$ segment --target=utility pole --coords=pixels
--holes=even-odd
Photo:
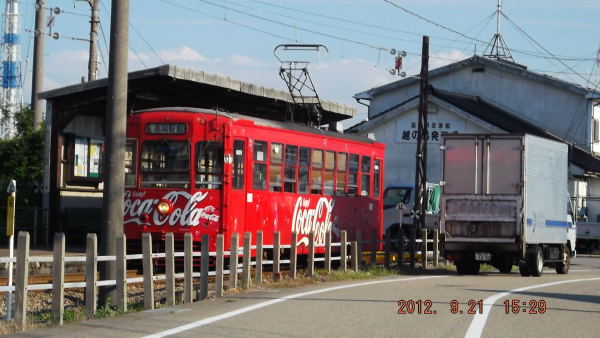
[[[34,36],[34,47],[33,70],[32,82],[31,105],[34,113],[33,120],[33,127],[34,131],[39,130],[42,122],[42,111],[43,109],[41,100],[38,99],[38,95],[43,89],[44,52],[45,36],[45,18],[44,14],[45,6],[45,0],[36,0],[36,16]]]
[[[97,67],[97,35],[99,20],[99,8],[100,0],[87,0],[91,7],[90,36],[89,61],[88,66],[88,81],[92,81],[96,79]]]
[[[420,90],[418,114],[418,130],[416,154],[415,189],[415,200],[412,213],[413,219],[413,225],[410,230],[410,248],[410,265],[411,269],[415,269],[416,233],[417,229],[425,229],[425,221],[427,198],[426,182],[427,154],[428,122],[427,112],[428,94],[428,70],[429,48],[429,40],[428,36],[423,36],[422,57],[422,63],[420,77]],[[422,256],[427,254],[425,248],[427,243],[422,243]]]
[[[129,0],[112,0],[111,13],[110,50],[107,97],[105,151],[105,157],[103,175],[104,179],[103,202],[103,230],[101,236],[101,249],[103,255],[116,255],[116,238],[123,235],[124,168],[126,133],[126,117],[128,82],[128,34]],[[116,276],[116,263],[107,261],[101,270],[101,279],[106,280],[113,280]],[[118,304],[116,289],[113,287],[102,294],[101,302],[105,303],[109,298],[112,304]]]

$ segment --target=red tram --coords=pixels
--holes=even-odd
[[[308,234],[314,231],[316,244],[324,243],[326,231],[331,231],[334,239],[338,239],[340,230],[347,230],[351,240],[357,229],[361,229],[365,239],[369,239],[373,230],[382,238],[382,196],[384,145],[366,138],[321,130],[292,123],[272,121],[211,110],[184,108],[162,108],[133,113],[127,123],[125,202],[124,207],[124,231],[129,241],[139,243],[142,233],[151,232],[155,241],[162,241],[165,233],[174,232],[176,241],[182,241],[184,233],[191,233],[197,248],[203,234],[211,235],[210,251],[216,250],[216,234],[224,234],[226,248],[232,233],[263,231],[264,245],[272,244],[274,231],[280,231],[282,244],[289,244],[292,230],[298,232],[298,244],[308,244]]]

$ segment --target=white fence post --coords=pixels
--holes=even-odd
[[[262,282],[262,272],[263,268],[262,264],[263,252],[263,235],[262,231],[257,231],[256,234],[256,248],[255,255],[256,259],[255,272],[255,280],[256,284],[261,284]]]
[[[16,286],[15,293],[16,297],[15,302],[15,306],[16,310],[14,315],[15,322],[21,329],[25,329],[27,309],[27,293],[29,270],[28,266],[29,258],[29,234],[26,232],[20,231],[18,235],[17,261],[16,264]]]
[[[174,276],[175,272],[174,255],[174,233],[167,233],[165,237],[165,273],[166,295],[166,306],[175,306],[175,281]]]
[[[297,275],[297,235],[296,231],[291,233],[290,252],[290,278],[295,279]]]
[[[359,257],[363,254],[359,252],[358,251],[358,245],[356,241],[352,241],[354,242],[351,242],[351,265],[353,272],[357,272],[359,268]]]
[[[331,269],[331,232],[327,231],[325,235],[325,259],[324,264],[325,262],[325,267],[324,267],[327,273],[330,273]]]
[[[231,237],[230,244],[229,268],[229,289],[237,289],[237,279],[238,257],[237,253],[238,247],[238,233],[233,233]]]
[[[340,269],[344,272],[346,272],[347,268],[347,235],[346,230],[342,230],[344,231],[341,231],[340,240],[341,245],[340,248]]]
[[[192,248],[193,250],[192,242],[193,238],[191,233],[186,233],[184,236],[184,303],[188,304],[193,302],[193,297],[192,293],[193,285],[193,255]]]
[[[273,264],[272,268],[273,274],[273,279],[275,280],[279,278],[280,276],[280,232],[276,231],[278,232],[274,232],[273,239]]]
[[[95,315],[97,306],[97,235],[94,233],[87,234],[86,247],[86,288],[85,292],[86,314],[88,319],[90,319]]]
[[[201,265],[200,288],[198,298],[200,300],[206,299],[208,296],[208,282],[209,258],[210,260],[209,253],[209,234],[203,234],[201,241]]]
[[[314,257],[315,253],[314,240],[314,232],[311,231],[309,234],[309,242],[308,263],[308,273],[307,271],[308,277],[313,277],[314,273]]]
[[[126,237],[123,233],[123,235],[116,238],[116,279],[117,301],[117,309],[123,312],[127,312],[127,301],[128,297],[127,288],[127,284],[126,277],[127,279],[126,260]]]
[[[355,239],[357,242],[358,248],[358,252],[360,252],[362,257],[363,247],[363,238],[362,229],[356,229],[355,233],[356,237]],[[362,259],[360,259],[358,264],[362,264]]]
[[[64,267],[65,245],[65,238],[64,233],[56,233],[54,237],[53,259],[53,263],[52,267],[53,271],[52,292],[52,306],[53,322],[59,325],[63,325],[64,305]]]
[[[223,234],[218,234],[216,240],[216,266],[215,289],[215,296],[220,298],[223,294],[223,274],[224,256],[223,252],[224,246],[224,239]]]
[[[154,309],[154,283],[153,279],[152,248],[152,238],[150,233],[143,233],[142,238],[143,266],[144,294],[144,310],[150,310]]]
[[[243,274],[242,287],[247,289],[250,285],[250,268],[251,254],[250,256],[251,250],[251,232],[246,232],[244,236],[243,260]]]

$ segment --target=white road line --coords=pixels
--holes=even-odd
[[[145,338],[154,338],[163,337],[180,333],[185,331],[203,326],[218,321],[236,316],[241,314],[259,309],[285,301],[306,296],[344,289],[370,285],[387,283],[419,280],[426,279],[448,277],[446,276],[429,276],[425,277],[420,277],[408,278],[363,282],[327,288],[306,292],[294,294],[279,298],[263,302],[242,308],[204,319],[181,326],[146,336]]]
[[[485,299],[483,306],[483,313],[475,315],[465,335],[466,338],[481,337],[482,332],[489,314],[492,309],[495,302],[499,299],[507,296],[513,293],[534,289],[569,283],[581,282],[599,280],[600,278],[587,278],[585,279],[579,279],[562,281],[540,284],[519,288],[496,294]]]

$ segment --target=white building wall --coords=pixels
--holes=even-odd
[[[414,183],[416,163],[415,161],[416,141],[413,137],[413,133],[417,130],[416,126],[418,115],[417,107],[398,114],[396,118],[387,120],[359,133],[364,136],[371,132],[375,134],[376,141],[386,143],[385,182],[385,186],[395,183]],[[493,129],[486,128],[476,122],[467,120],[451,111],[430,103],[428,119],[430,123],[429,132],[431,136],[427,148],[427,181],[432,182],[439,182],[441,178],[441,160],[442,156],[440,148],[441,132],[480,133],[498,132],[498,129]],[[435,131],[439,132],[437,140],[432,139]],[[411,135],[409,141],[404,138],[407,132]],[[432,123],[436,124],[435,129]],[[430,112],[433,110],[438,112]]]
[[[479,96],[486,101],[507,111],[515,113],[521,118],[564,138],[569,139],[590,149],[591,131],[591,104],[585,97],[583,93],[576,93],[564,87],[559,87],[537,78],[529,78],[490,66],[485,66],[483,71],[474,72],[472,67],[467,67],[435,77],[430,78],[430,84],[439,89],[472,96]],[[388,109],[417,95],[419,91],[419,82],[383,93],[375,97],[371,100],[369,115],[373,117]]]

